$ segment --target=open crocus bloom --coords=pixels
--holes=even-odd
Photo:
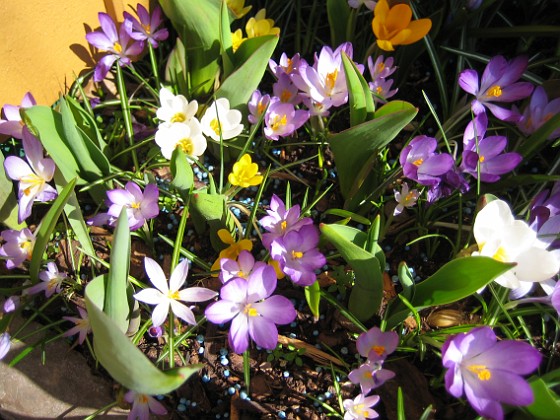
[[[557,273],[560,267],[560,263],[555,257],[553,253],[546,250],[546,244],[537,239],[537,233],[528,226],[524,221],[515,220],[507,203],[501,200],[494,200],[489,203],[477,214],[473,228],[474,236],[480,249],[472,255],[487,256],[503,262],[513,262],[517,265],[494,280],[504,287],[515,289],[525,286],[522,282],[542,282],[549,279]]]
[[[235,109],[230,109],[230,104],[228,98],[219,98],[209,106],[201,120],[202,130],[205,135],[211,138],[215,141],[219,142],[221,137],[224,140],[232,139],[236,137],[240,134],[244,127],[242,123],[241,124],[242,115],[240,111]]]
[[[5,119],[0,119],[0,134],[7,135],[18,139],[22,139],[23,132],[22,132],[25,125],[21,119],[20,110],[34,106],[36,102],[33,96],[30,92],[27,92],[23,98],[20,106],[7,104],[2,108]]]

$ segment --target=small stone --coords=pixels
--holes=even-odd
[[[177,407],[177,411],[182,412],[186,411],[187,407],[183,404],[178,404]]]
[[[276,414],[278,414],[278,418],[282,419],[286,419],[286,413],[284,411],[280,411]]]
[[[284,378],[286,378],[290,377],[290,372],[288,371],[284,371],[283,374]]]

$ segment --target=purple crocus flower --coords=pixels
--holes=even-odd
[[[274,240],[271,245],[270,253],[272,258],[278,261],[283,272],[288,275],[295,284],[302,286],[308,286],[313,284],[316,280],[315,270],[320,269],[326,262],[326,258],[317,248],[319,241],[319,233],[317,228],[313,225],[307,225],[302,227],[297,231],[294,230],[287,233],[280,239]]]
[[[11,345],[11,338],[9,333],[5,332],[1,334],[0,335],[0,360],[1,360],[6,356],[10,349]]]
[[[250,251],[242,250],[239,254],[236,260],[228,258],[222,258],[220,261],[220,265],[221,269],[219,275],[220,280],[225,283],[234,278],[242,278],[247,279],[253,270],[266,265],[266,263],[259,261],[256,262]]]
[[[216,324],[232,321],[228,337],[230,346],[235,353],[243,353],[249,347],[249,337],[253,339],[258,346],[272,351],[276,346],[278,341],[278,333],[276,324],[289,324],[294,320],[297,314],[293,305],[289,299],[277,295],[271,296],[276,288],[277,280],[274,268],[267,265],[254,270],[247,280],[240,278],[231,279],[220,290],[220,300],[207,307],[205,314],[209,321]]]
[[[557,181],[551,189],[546,189],[542,191],[534,197],[531,203],[531,207],[529,220],[529,224],[532,229],[538,233],[538,237],[548,242],[548,249],[556,249],[560,248],[560,239],[554,233],[554,226],[558,227],[560,220],[560,181]],[[553,233],[547,238],[544,237],[544,232]]]
[[[299,77],[299,70],[300,60],[302,64],[307,62],[305,60],[300,58],[300,53],[295,54],[292,58],[289,58],[286,53],[282,53],[278,64],[272,59],[269,60],[269,66],[271,70],[278,79],[283,74],[287,75],[291,77]]]
[[[133,231],[138,229],[143,226],[145,221],[156,217],[159,213],[158,199],[159,197],[159,190],[155,184],[147,184],[143,193],[138,185],[131,181],[126,184],[124,189],[116,189],[107,191],[109,209],[107,213],[100,213],[88,221],[88,223],[97,226],[105,224],[114,227],[123,207],[126,209],[130,230]]]
[[[299,91],[296,85],[294,84],[289,76],[285,74],[280,74],[277,81],[273,86],[273,95],[281,101],[281,102],[290,103],[294,105],[298,105],[302,100],[301,96],[299,95]]]
[[[97,31],[86,34],[86,38],[89,43],[100,50],[107,51],[109,54],[100,59],[94,71],[94,81],[99,82],[104,79],[116,60],[120,66],[127,66],[131,64],[131,58],[141,53],[144,47],[143,41],[131,40],[130,32],[132,32],[133,21],[127,19],[122,23],[118,32],[115,23],[108,14],[101,12],[98,15],[101,27],[101,31]]]
[[[435,185],[430,186],[427,195],[427,202],[432,203],[442,198],[449,196],[456,191],[459,191],[464,194],[470,189],[470,185],[464,177],[454,165],[451,169],[444,174],[440,176],[440,182]]]
[[[398,67],[393,66],[394,58],[390,57],[385,61],[383,55],[379,55],[374,64],[372,57],[368,57],[367,63],[371,78],[369,85],[370,90],[375,94],[374,100],[382,103],[387,102],[384,100],[393,96],[397,93],[398,89],[390,90],[394,80],[387,80],[387,77],[394,73]]]
[[[2,108],[5,119],[0,119],[0,134],[7,135],[18,139],[22,139],[23,134],[22,132],[25,125],[21,119],[20,110],[34,106],[36,102],[33,96],[29,91],[24,96],[20,105],[19,106],[7,104]]]
[[[249,112],[248,119],[251,124],[257,124],[260,120],[261,117],[265,112],[270,103],[271,99],[270,95],[266,94],[263,95],[257,88],[253,93],[248,103],[248,108]]]
[[[67,274],[63,272],[59,272],[57,265],[53,262],[49,262],[47,265],[47,270],[41,271],[39,275],[40,282],[26,290],[28,294],[32,295],[37,293],[44,292],[47,298],[51,297],[55,293],[60,293],[62,288],[62,284],[67,277]]]
[[[158,401],[153,397],[149,395],[138,393],[130,389],[124,396],[124,400],[133,406],[128,416],[128,420],[148,420],[151,418],[150,414],[152,413],[159,416],[167,414],[166,408]]]
[[[445,385],[448,392],[457,398],[465,394],[470,404],[480,416],[491,418],[495,420],[503,419],[504,415],[501,403],[517,406],[525,406],[531,404],[534,399],[531,387],[521,375],[529,374],[539,367],[542,357],[537,350],[527,343],[511,340],[498,341],[496,335],[490,327],[484,326],[472,329],[469,333],[462,333],[448,338],[442,347],[442,358],[443,366],[448,369],[445,375]]]
[[[560,113],[560,98],[553,99],[549,103],[546,91],[542,86],[535,87],[535,89],[531,97],[530,103],[525,109],[520,119],[517,123],[518,128],[526,135],[529,135],[533,133],[537,130],[552,117]],[[560,136],[560,128],[558,128],[549,135],[548,139],[556,138]]]
[[[464,148],[462,156],[461,170],[477,178],[480,172],[480,180],[484,182],[496,182],[501,178],[500,176],[512,171],[522,160],[522,156],[516,152],[502,153],[507,146],[507,138],[503,136],[496,136],[484,137],[487,127],[487,118],[485,113],[476,115],[474,120],[469,123],[465,132],[464,141]]]
[[[437,139],[422,135],[414,138],[411,141],[401,152],[399,160],[402,167],[404,176],[423,185],[434,186],[440,183],[442,176],[452,168],[454,164],[454,160],[452,156],[446,153],[436,154],[437,144]]]
[[[496,56],[489,61],[483,73],[480,83],[478,73],[472,69],[467,69],[460,73],[458,82],[461,88],[476,97],[471,103],[471,108],[476,115],[485,112],[485,107],[489,109],[496,118],[507,121],[517,121],[521,118],[517,112],[498,106],[493,102],[512,102],[529,96],[533,90],[533,84],[526,82],[517,82],[527,67],[528,59],[524,56],[518,57],[508,62],[503,56]]]
[[[78,317],[64,316],[63,319],[73,322],[76,325],[62,335],[65,337],[69,337],[78,334],[77,344],[83,344],[88,334],[92,332],[92,330],[88,315],[86,309],[78,306],[77,308],[80,316]]]
[[[300,220],[301,214],[299,205],[295,205],[287,209],[284,202],[274,193],[270,202],[270,210],[266,210],[268,215],[259,220],[260,225],[269,233],[263,234],[263,244],[270,252],[270,246],[273,241],[282,237],[287,233],[291,231],[296,231],[300,229],[304,226],[312,224],[313,222],[311,218],[305,217]]]
[[[386,332],[381,331],[378,327],[374,327],[359,336],[356,342],[356,346],[358,351],[361,356],[366,357],[372,362],[381,362],[385,360],[388,355],[395,351],[399,342],[399,338],[396,332],[392,331]]]
[[[167,39],[169,35],[167,28],[158,29],[163,22],[162,15],[162,11],[159,6],[155,6],[151,15],[143,5],[139,3],[137,6],[136,13],[139,17],[139,21],[133,17],[130,13],[126,12],[123,13],[124,17],[132,22],[132,29],[129,33],[134,40],[141,41],[147,40],[154,48],[158,48],[158,41],[163,41]],[[131,29],[128,25],[127,28]]]
[[[31,134],[27,129],[24,129],[22,142],[27,162],[20,158],[15,156],[8,156],[4,162],[4,168],[8,177],[15,181],[19,181],[18,190],[18,198],[19,202],[18,215],[18,220],[21,224],[26,218],[30,216],[32,207],[34,201],[40,201],[45,202],[50,201],[56,198],[58,194],[54,188],[47,184],[53,178],[56,167],[54,161],[49,158],[44,158],[42,146],[38,139]]]
[[[353,370],[347,375],[351,382],[360,386],[362,393],[367,394],[373,389],[376,389],[395,376],[395,372],[382,368],[382,363],[369,361],[364,363],[357,368]]]
[[[27,228],[20,230],[5,230],[1,232],[0,237],[4,242],[0,248],[0,255],[6,259],[6,269],[12,269],[18,267],[27,259],[31,259],[32,254],[36,239],[35,235]]]
[[[371,408],[379,402],[380,398],[378,395],[374,395],[367,397],[363,394],[359,394],[354,400],[349,399],[343,400],[343,406],[346,411],[344,415],[344,420],[362,420],[376,418],[380,416],[376,411]]]
[[[20,297],[15,295],[11,296],[9,296],[4,302],[2,306],[3,310],[4,313],[8,313],[13,312],[20,306]]]
[[[303,110],[296,110],[293,104],[277,101],[271,102],[264,117],[265,123],[264,133],[266,138],[277,141],[281,137],[287,137],[291,135],[309,119],[309,111]]]

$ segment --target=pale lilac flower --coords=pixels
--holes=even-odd
[[[517,123],[518,128],[526,135],[532,134],[548,121],[552,117],[560,113],[560,97],[549,101],[545,89],[541,86],[537,86],[533,93],[529,104],[525,109],[520,119]],[[560,136],[560,128],[558,128],[549,135],[548,139],[556,138]]]
[[[18,267],[27,259],[31,259],[32,254],[36,239],[35,235],[27,228],[20,230],[5,230],[1,232],[0,237],[4,242],[0,248],[0,256],[6,258],[6,269],[12,269]]]
[[[221,269],[219,275],[220,280],[225,283],[232,279],[237,277],[247,279],[254,270],[266,265],[266,263],[259,261],[256,262],[250,251],[242,250],[239,254],[236,260],[229,258],[222,258],[220,261],[220,265]]]
[[[235,353],[243,353],[249,347],[249,337],[254,340],[257,345],[265,349],[273,350],[276,346],[278,341],[278,333],[276,324],[289,324],[294,320],[297,314],[295,309],[290,300],[282,296],[271,296],[276,288],[277,280],[274,268],[268,265],[253,270],[247,280],[240,278],[230,279],[220,290],[220,300],[207,307],[205,314],[209,321],[216,324],[232,321],[228,337],[230,346]]]
[[[83,307],[77,307],[80,317],[65,316],[61,318],[72,322],[76,325],[62,335],[65,337],[69,337],[74,335],[79,334],[77,341],[78,344],[83,344],[88,334],[92,332],[91,326],[87,312]]]
[[[464,194],[470,189],[470,185],[464,177],[459,171],[457,167],[452,166],[451,169],[441,176],[438,183],[430,186],[427,195],[427,200],[430,204],[442,198],[451,195],[454,191],[459,191]]]
[[[6,356],[10,349],[11,345],[11,339],[9,333],[5,332],[1,334],[0,335],[0,360],[1,360]]]
[[[164,124],[168,126],[174,123],[186,123],[193,119],[198,109],[198,102],[195,100],[189,102],[184,95],[175,95],[167,88],[164,87],[160,89],[160,99],[161,107],[157,109],[156,114],[157,118],[163,122],[160,126]]]
[[[161,124],[160,125],[155,135],[155,141],[161,149],[162,155],[167,159],[171,159],[173,152],[176,148],[180,148],[187,156],[197,159],[206,151],[207,145],[207,141],[202,132],[201,126],[199,122],[195,117],[185,123]]]
[[[495,200],[488,203],[476,216],[473,228],[473,233],[479,248],[473,255],[487,256],[503,262],[513,262],[517,265],[495,279],[498,284],[511,289],[517,289],[523,286],[528,286],[524,282],[542,282],[557,274],[560,267],[560,262],[552,252],[546,250],[547,244],[537,238],[537,233],[533,230],[522,220],[515,220],[507,203],[501,200]],[[523,294],[517,294],[518,298]]]
[[[527,57],[522,56],[514,59],[508,62],[503,56],[496,56],[489,61],[483,73],[480,83],[478,74],[475,70],[467,69],[460,73],[458,82],[461,88],[476,97],[471,103],[471,108],[476,115],[485,112],[485,106],[497,119],[508,121],[517,121],[521,118],[517,112],[498,106],[493,102],[512,102],[529,96],[533,90],[533,84],[526,82],[517,82],[527,67],[528,61]]]
[[[132,38],[138,41],[143,41],[147,40],[154,48],[158,48],[158,41],[163,41],[167,39],[169,35],[167,28],[158,29],[163,22],[162,15],[162,11],[160,7],[156,5],[153,10],[151,15],[143,5],[139,3],[136,10],[139,20],[135,19],[130,13],[126,12],[123,13],[124,17],[132,21],[132,29],[129,33]]]
[[[516,406],[525,406],[531,404],[534,399],[533,392],[526,380],[521,377],[534,371],[540,364],[542,357],[538,351],[527,343],[513,340],[498,341],[496,335],[490,327],[485,326],[474,329],[467,333],[462,333],[448,338],[442,347],[442,363],[447,370],[445,376],[445,385],[448,392],[458,399],[465,394],[467,399],[476,412],[481,416],[497,420],[503,419],[504,415],[501,403]]]
[[[294,105],[298,105],[302,100],[299,94],[299,90],[297,86],[293,83],[288,75],[284,74],[280,74],[277,81],[273,85],[273,93],[274,97],[278,98],[281,102],[290,103]]]
[[[296,77],[300,78],[299,73],[299,69],[300,63],[306,63],[305,60],[300,58],[300,54],[296,53],[292,58],[289,58],[286,53],[282,53],[278,64],[272,59],[269,60],[269,66],[271,70],[277,78],[281,77],[280,75],[284,74],[290,76],[291,78]]]
[[[344,420],[362,420],[375,418],[379,417],[379,414],[371,408],[378,403],[380,399],[379,395],[374,395],[367,397],[363,394],[359,394],[354,400],[349,399],[343,400],[343,406],[346,411],[344,415]]]
[[[560,282],[557,282],[550,296],[549,295],[550,303],[554,308],[557,312],[560,317]]]
[[[385,79],[391,75],[396,71],[397,67],[398,66],[394,66],[394,58],[392,57],[385,59],[383,55],[379,55],[374,64],[372,56],[368,57],[367,63],[369,72],[370,72],[371,80],[374,81],[380,78]]]
[[[314,101],[312,98],[303,96],[302,101],[305,106],[306,106],[310,113],[310,116],[315,116],[324,117],[329,116],[330,112],[330,105],[328,106],[320,102]]]
[[[372,389],[376,389],[382,385],[387,381],[395,377],[395,373],[389,370],[382,368],[382,363],[378,362],[372,362],[368,361],[357,368],[352,370],[348,375],[348,377],[352,383],[359,385],[363,394],[369,393]]]
[[[538,239],[548,243],[548,249],[556,249],[560,248],[560,237],[558,237],[558,227],[560,224],[560,181],[557,181],[550,190],[546,189],[535,196],[531,203],[529,222],[530,227],[537,232]]]
[[[394,197],[398,204],[397,205],[394,210],[393,215],[394,216],[401,214],[405,207],[408,208],[413,207],[416,203],[419,197],[420,192],[416,189],[410,190],[408,185],[405,181],[402,185],[401,191],[394,190]]]
[[[392,97],[397,93],[398,89],[391,90],[391,87],[394,81],[392,79],[388,80],[386,79],[378,78],[376,81],[369,83],[369,87],[374,94],[374,101],[378,103],[386,103],[388,98]]]
[[[454,160],[452,156],[446,153],[436,154],[437,144],[437,139],[422,135],[414,137],[411,141],[401,152],[399,160],[403,168],[403,172],[404,176],[423,185],[432,186],[439,184],[441,181],[441,176],[448,172],[454,165]]]
[[[15,105],[5,104],[2,109],[4,114],[5,119],[0,119],[0,134],[7,135],[18,139],[22,139],[22,132],[25,125],[21,118],[20,109],[28,108],[37,104],[31,92],[27,92],[24,96],[20,105],[19,106]]]
[[[47,298],[51,297],[55,293],[60,293],[62,288],[62,284],[67,277],[67,273],[59,272],[57,265],[53,262],[49,262],[47,265],[47,270],[41,271],[39,275],[40,282],[26,290],[28,294],[32,295],[37,293],[44,292]]]
[[[522,156],[516,152],[502,153],[507,146],[507,138],[503,136],[496,136],[484,137],[487,127],[488,122],[486,114],[482,113],[477,115],[468,125],[464,137],[464,147],[462,155],[462,162],[460,167],[463,172],[468,173],[477,179],[480,173],[480,180],[484,182],[497,182],[501,177],[501,175],[511,172],[522,160]]]
[[[360,356],[367,357],[370,362],[381,362],[385,360],[388,355],[395,351],[399,342],[399,338],[396,332],[392,331],[386,332],[381,331],[378,327],[374,327],[359,336],[356,342],[356,346]]]
[[[253,93],[248,104],[248,108],[249,112],[248,119],[251,124],[257,124],[260,120],[269,105],[271,98],[269,94],[262,94],[257,88]]]
[[[149,395],[138,393],[130,389],[124,396],[124,400],[133,405],[128,416],[128,420],[150,420],[150,413],[157,415],[163,415],[167,414],[167,410],[161,403],[151,396]]]
[[[230,109],[230,104],[228,98],[219,98],[208,106],[201,120],[202,130],[205,135],[213,139],[214,141],[219,142],[221,137],[224,141],[230,139],[237,137],[242,131],[244,127],[241,122],[242,118],[242,115],[240,111],[235,109]]]
[[[354,9],[358,9],[363,5],[369,9],[369,10],[373,11],[377,3],[376,1],[372,0],[348,0],[348,5]]]
[[[274,260],[278,261],[283,272],[288,275],[295,284],[302,286],[308,286],[312,284],[316,281],[316,276],[315,271],[321,268],[326,262],[326,258],[317,248],[319,241],[319,233],[317,228],[313,225],[307,225],[302,227],[297,231],[294,230],[287,233],[281,238],[273,241],[271,245],[270,254]]]
[[[108,202],[109,208],[107,213],[100,213],[88,221],[88,223],[97,226],[105,224],[110,226],[114,226],[123,208],[127,209],[126,210],[130,231],[134,231],[143,226],[145,221],[156,217],[159,213],[158,201],[159,195],[159,190],[155,184],[147,184],[143,193],[138,185],[131,181],[126,184],[124,189],[116,189],[107,191]]]
[[[270,246],[273,241],[282,237],[287,233],[291,231],[296,231],[300,229],[304,226],[312,224],[313,222],[311,218],[305,217],[300,219],[301,214],[299,205],[295,205],[287,209],[284,202],[274,193],[270,202],[270,210],[266,210],[268,215],[259,220],[260,225],[269,233],[263,234],[263,244],[270,252]]]
[[[215,297],[217,293],[209,289],[200,287],[192,287],[180,290],[187,278],[189,267],[189,262],[186,258],[174,268],[168,283],[165,275],[158,263],[150,258],[146,257],[144,258],[146,272],[152,283],[156,288],[146,288],[135,294],[134,298],[141,302],[156,306],[153,311],[152,316],[152,322],[155,327],[162,325],[165,321],[171,308],[172,312],[179,318],[192,325],[196,325],[196,321],[192,309],[185,305],[180,301],[197,303],[209,300]]]
[[[127,66],[131,64],[131,58],[141,53],[144,47],[143,42],[133,40],[130,44],[131,38],[129,34],[132,30],[132,21],[127,19],[122,23],[118,32],[115,23],[108,14],[101,12],[98,15],[101,31],[96,31],[86,34],[86,40],[92,45],[100,50],[110,53],[101,58],[95,68],[94,75],[94,81],[99,82],[103,80],[115,62],[116,60],[120,66]]]
[[[293,104],[278,101],[276,102],[271,102],[265,114],[265,124],[264,133],[266,138],[277,141],[281,137],[287,137],[291,135],[309,119],[309,111],[303,110],[296,110]]]
[[[23,147],[27,162],[16,156],[8,156],[4,162],[4,168],[7,175],[10,179],[19,182],[18,189],[18,198],[19,202],[18,215],[18,222],[21,223],[31,214],[32,206],[34,201],[46,202],[55,199],[58,194],[54,188],[47,184],[53,178],[56,167],[54,161],[49,158],[44,158],[42,146],[38,139],[31,134],[27,129],[23,129]]]
[[[15,311],[20,305],[20,297],[14,295],[9,297],[4,301],[3,306],[3,312],[5,313],[9,313]]]

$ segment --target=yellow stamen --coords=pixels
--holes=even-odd
[[[179,113],[174,114],[171,119],[170,122],[173,123],[179,122],[180,123],[185,122],[186,118],[185,114],[179,112]]]
[[[50,290],[54,289],[57,286],[58,280],[57,278],[52,278],[47,284],[47,289]]]
[[[285,115],[280,116],[276,115],[278,116],[274,116],[272,122],[271,127],[273,131],[275,131],[279,129],[280,127],[284,127],[287,123],[287,116]]]
[[[181,149],[184,153],[188,155],[192,155],[193,153],[194,148],[193,141],[189,138],[183,138],[177,142],[177,147],[181,148]]]
[[[249,304],[247,304],[244,309],[244,313],[251,317],[254,317],[259,315],[258,311]]]
[[[220,136],[221,132],[221,126],[218,120],[215,118],[210,122],[210,126],[212,130],[216,133],[217,136]]]
[[[385,69],[385,64],[384,62],[380,62],[377,66],[377,72],[380,73]]]
[[[385,351],[385,347],[383,346],[373,345],[375,346],[372,346],[371,350],[375,352],[378,356],[382,356]]]
[[[287,227],[287,221],[283,220],[280,224],[282,231],[285,231]]]
[[[137,395],[138,401],[138,403],[143,404],[147,404],[148,402],[148,397],[144,394],[139,394]]]
[[[479,162],[482,163],[485,161],[485,157],[482,155],[480,155],[479,158]]]
[[[423,158],[420,158],[412,162],[414,166],[421,166],[419,165],[423,164]]]
[[[283,102],[287,102],[291,99],[292,95],[286,88],[285,90],[283,90],[280,97],[282,103]]]
[[[506,252],[504,248],[500,246],[496,251],[492,258],[498,261],[504,262],[508,262],[509,260]]]
[[[283,67],[284,71],[288,74],[290,74],[293,70],[293,60],[288,58],[287,61],[287,66]]]
[[[338,69],[336,69],[332,72],[327,74],[326,79],[326,85],[329,91],[332,91],[336,82],[338,74]]]
[[[303,252],[299,251],[296,251],[292,250],[292,258],[295,259],[299,259],[303,257]]]
[[[179,292],[177,291],[173,291],[169,290],[167,294],[167,297],[174,300],[179,300],[180,298]]]
[[[115,42],[113,46],[114,51],[120,54],[123,50],[123,49],[120,43],[119,42]]]
[[[376,92],[379,96],[383,91],[383,90],[381,86],[377,86],[379,87],[376,87]]]
[[[151,32],[151,26],[150,24],[149,24],[142,25],[143,28],[146,34],[150,34]]]
[[[487,94],[487,96],[494,97],[500,97],[502,94],[502,90],[500,86],[499,85],[495,85],[488,89]]]
[[[266,105],[264,103],[260,102],[259,102],[257,106],[257,112],[259,116],[263,114],[266,109]]]
[[[31,174],[21,177],[20,181],[24,184],[29,184],[29,186],[23,190],[24,195],[29,196],[33,191],[37,192],[38,190],[42,190],[45,183],[45,180],[35,174]]]
[[[141,204],[137,202],[135,202],[131,204],[130,207],[134,209],[139,209],[141,206]]]
[[[492,375],[491,374],[490,370],[484,365],[472,365],[467,368],[472,372],[476,374],[477,374],[478,379],[482,381],[486,381],[490,380]]]

